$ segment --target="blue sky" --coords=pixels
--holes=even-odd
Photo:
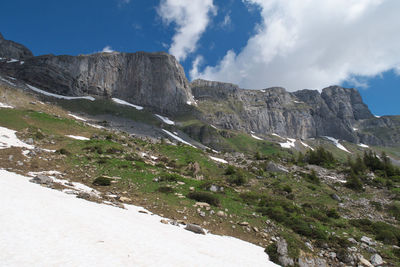
[[[174,54],[182,64],[189,79],[202,78],[237,83],[242,87],[254,89],[281,85],[291,91],[302,89],[320,89],[335,84],[357,88],[372,111],[375,115],[400,114],[400,48],[399,21],[400,0],[312,0],[305,3],[300,0],[287,1],[271,0],[83,0],[38,0],[0,1],[0,30],[5,38],[22,43],[32,50],[35,55],[50,54],[69,54],[73,55],[94,53],[108,46],[114,50],[124,52],[147,51],[165,51]]]

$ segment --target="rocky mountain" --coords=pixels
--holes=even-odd
[[[282,136],[295,137],[304,139],[325,136],[330,136],[356,143],[360,142],[377,145],[398,143],[399,139],[388,140],[369,131],[377,126],[396,130],[399,125],[397,120],[387,117],[383,119],[374,117],[356,89],[348,89],[337,86],[333,86],[323,89],[321,93],[316,90],[302,90],[292,93],[288,92],[283,88],[275,87],[262,90],[256,90],[240,89],[237,85],[201,80],[191,82],[192,92],[202,113],[202,119],[220,128],[231,129],[262,134],[270,134],[275,133]]]
[[[23,60],[33,56],[32,52],[27,48],[24,46],[15,42],[9,40],[5,40],[2,34],[0,32],[0,58],[7,58],[12,59]]]
[[[281,136],[303,139],[328,136],[356,143],[364,143],[374,145],[400,145],[400,137],[397,133],[400,128],[400,121],[395,117],[376,118],[372,114],[356,89],[350,89],[334,86],[323,89],[321,93],[316,90],[302,90],[291,93],[280,87],[257,90],[240,89],[237,85],[225,83],[199,80],[189,83],[182,67],[173,56],[161,52],[157,53],[138,52],[134,53],[97,53],[89,55],[69,56],[46,55],[33,57],[31,52],[23,46],[7,40],[0,36],[0,55],[7,59],[0,60],[0,73],[16,78],[34,86],[53,93],[72,96],[90,95],[102,98],[116,97],[147,108],[152,111],[173,116],[189,115],[209,124],[225,129],[252,132],[262,135],[275,133]],[[201,130],[191,129],[190,134],[198,135]],[[24,61],[9,61],[9,57]],[[194,135],[198,140],[203,138]]]

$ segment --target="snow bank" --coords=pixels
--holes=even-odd
[[[125,210],[107,205],[99,204],[83,200],[67,194],[28,182],[29,178],[0,169],[0,213],[3,217],[0,221],[0,234],[2,241],[0,245],[0,259],[1,265],[8,266],[189,266],[278,266],[268,260],[263,248],[238,239],[210,234],[204,235],[198,235],[175,226],[160,223],[161,216],[139,213],[140,207],[127,205]]]
[[[300,142],[303,146],[311,149],[312,150],[314,150],[312,147],[305,143],[301,141]]]
[[[169,118],[156,114],[154,115],[157,117],[165,123],[170,125],[174,125],[175,123],[175,122],[170,120]]]
[[[352,153],[346,149],[343,145],[339,143],[339,140],[332,137],[327,136],[323,136],[334,143],[336,147],[348,153]]]
[[[287,142],[283,143],[279,143],[281,147],[286,148],[294,148],[295,146],[296,139],[295,141],[295,139],[287,138]]]
[[[369,148],[369,146],[365,144],[360,143],[360,144],[357,145],[364,148]]]
[[[17,62],[20,60],[15,59],[11,59],[9,60],[5,63],[10,63]]]
[[[78,140],[81,140],[85,141],[90,140],[89,138],[81,136],[67,135],[66,134],[67,137]]]
[[[34,147],[34,146],[27,144],[18,139],[18,138],[15,133],[16,133],[16,131],[8,129],[9,128],[0,127],[0,149],[4,149],[12,147],[21,147],[31,149],[35,148]]]
[[[60,99],[73,100],[80,99],[84,99],[92,101],[96,100],[94,99],[96,98],[89,96],[84,96],[78,97],[64,96],[47,92],[43,90],[37,88],[33,86],[26,84],[30,89],[38,93],[48,96],[54,97]]]
[[[116,98],[112,98],[112,102],[113,100],[114,102],[119,104],[128,106],[133,107],[138,110],[143,110],[143,107],[141,106],[135,105],[120,99]]]
[[[286,139],[284,138],[279,135],[275,133],[270,134],[273,136],[279,137],[277,138]]]
[[[13,82],[9,81],[8,80],[3,78],[4,77],[0,77],[0,80],[7,83],[8,84],[12,86],[16,86]]]
[[[86,119],[80,117],[69,113],[68,115],[76,119],[76,120],[85,121],[86,123]]]
[[[12,108],[10,109],[15,108],[11,106],[4,103],[1,103],[0,101],[0,108]]]
[[[174,134],[168,131],[169,130],[162,129],[162,131],[163,131],[176,140],[192,147],[196,148],[195,146],[186,141]]]
[[[251,134],[251,136],[255,139],[259,140],[263,140],[263,139],[259,137],[254,135],[255,134]]]
[[[211,156],[209,156],[210,158],[211,159],[218,162],[226,164],[228,164],[228,162],[226,160],[219,158]]]

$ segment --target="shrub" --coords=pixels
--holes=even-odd
[[[231,175],[235,173],[236,171],[235,167],[231,165],[229,165],[225,171],[226,176],[227,175]]]
[[[397,201],[388,206],[388,212],[398,220],[400,220],[400,202]]]
[[[167,186],[162,186],[158,188],[158,191],[162,193],[168,194],[173,193],[175,192],[174,188]]]
[[[175,182],[180,181],[178,180],[182,180],[182,177],[179,175],[175,173],[165,173],[160,176],[160,181]]]
[[[101,176],[97,178],[93,181],[94,186],[95,185],[100,186],[107,186],[111,185],[111,179],[110,179],[106,177]]]
[[[277,247],[276,243],[273,243],[265,248],[265,251],[268,255],[271,261],[277,264],[282,264],[279,261],[279,255],[277,251]]]
[[[67,149],[63,148],[62,148],[58,150],[57,149],[57,153],[64,155],[70,155],[71,154]]]
[[[238,186],[240,186],[246,183],[247,183],[248,180],[246,176],[241,171],[237,171],[234,175],[231,176],[228,180],[229,183],[234,184]]]
[[[340,218],[340,214],[338,213],[336,209],[332,208],[332,209],[327,210],[326,215],[331,218],[338,219]]]
[[[291,189],[290,185],[284,185],[282,188],[282,190],[290,194],[292,191],[292,187]]]
[[[314,184],[318,185],[320,184],[320,180],[315,171],[313,170],[312,169],[311,173],[306,175],[306,179],[310,182]]]
[[[361,181],[357,175],[352,171],[351,172],[347,178],[347,180],[345,186],[355,191],[363,191],[363,185]]]
[[[214,206],[218,206],[220,205],[220,201],[218,197],[211,193],[205,192],[192,192],[187,195],[188,198],[201,202],[205,202],[209,204]]]

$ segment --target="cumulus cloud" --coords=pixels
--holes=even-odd
[[[245,4],[261,13],[262,20],[256,27],[256,32],[248,41],[245,47],[240,51],[229,50],[221,61],[215,66],[207,66],[201,70],[194,64],[197,69],[192,72],[191,79],[200,78],[237,83],[244,88],[263,88],[273,86],[283,86],[292,91],[305,88],[318,89],[348,80],[353,81],[359,85],[366,86],[364,82],[354,79],[355,76],[374,76],[391,69],[399,70],[400,62],[400,35],[398,31],[400,24],[398,13],[400,9],[400,1],[396,0],[294,0],[290,1],[272,0],[242,0]]]
[[[172,23],[176,25],[175,30],[175,34],[172,39],[172,43],[169,49],[169,53],[173,54],[177,59],[181,61],[185,60],[188,54],[193,53],[196,49],[200,38],[209,24],[211,17],[216,15],[217,9],[214,5],[212,0],[193,0],[189,1],[183,0],[161,0],[160,4],[157,10],[159,15],[167,26]]]

